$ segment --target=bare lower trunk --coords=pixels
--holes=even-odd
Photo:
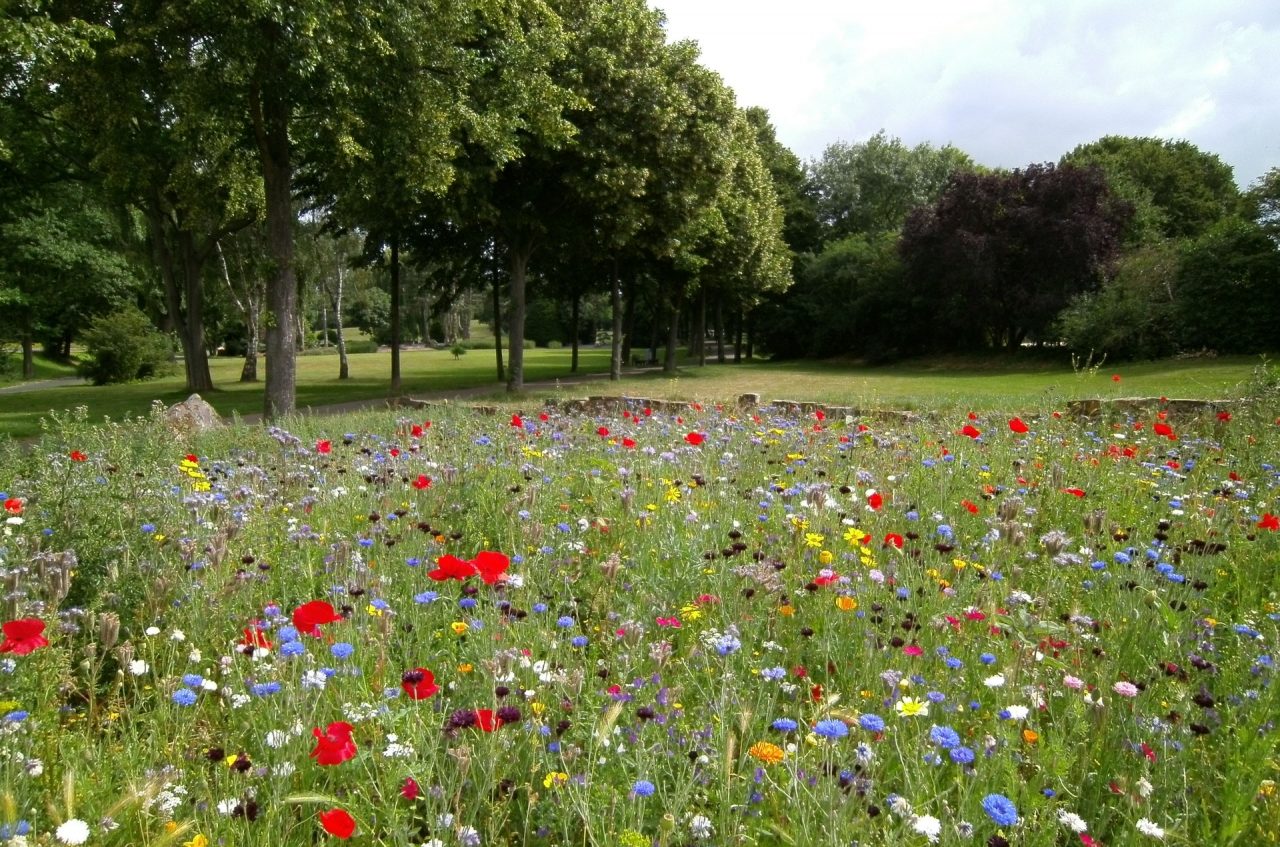
[[[507,386],[508,392],[517,392],[523,389],[523,355],[526,308],[526,282],[527,266],[533,246],[526,244],[513,244],[510,248],[510,275],[509,344]]]
[[[497,371],[497,379],[500,383],[505,379],[501,332],[502,323],[501,314],[501,307],[500,284],[495,262],[492,286],[493,323],[494,343]]]
[[[724,364],[726,360],[725,341],[724,343],[725,328],[723,308],[723,297],[718,297],[716,302],[715,317],[716,350],[717,360],[718,364]]]
[[[676,370],[680,311],[678,302],[674,302],[668,307],[667,338],[663,368],[664,373],[673,374]]]
[[[21,339],[22,355],[22,371],[24,380],[32,380],[35,378],[34,355],[33,351],[34,345],[33,337],[29,331],[24,331]]]
[[[618,381],[621,377],[623,358],[623,317],[621,285],[618,273],[617,261],[615,258],[612,278],[610,283],[612,331],[611,342],[610,381]]]
[[[337,271],[336,293],[334,300],[334,309],[336,329],[336,340],[340,363],[339,380],[345,380],[349,378],[349,363],[344,331],[343,303],[344,299],[344,281],[343,270],[339,264]]]
[[[571,334],[572,338],[571,361],[571,373],[577,373],[579,364],[580,307],[581,295],[575,292],[572,299],[571,310]]]
[[[397,233],[391,241],[390,276],[390,292],[391,296],[390,311],[391,355],[391,384],[390,389],[393,395],[401,393],[401,369],[400,354],[401,332],[401,296],[399,246],[399,237]]]
[[[741,363],[743,351],[743,323],[742,310],[737,310],[734,321],[735,325],[734,363]]]
[[[707,294],[704,286],[700,293],[699,309],[695,331],[696,344],[699,366],[706,367],[706,330]]]

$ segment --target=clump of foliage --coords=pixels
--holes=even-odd
[[[90,324],[83,337],[87,355],[79,368],[81,375],[98,385],[127,382],[154,377],[164,372],[168,366],[172,349],[167,338],[155,328],[144,314],[136,308],[128,307],[95,319]]]

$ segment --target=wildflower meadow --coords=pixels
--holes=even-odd
[[[1095,845],[1273,843],[1280,835],[1280,697],[1273,683],[1280,608],[1280,411],[1256,401],[1180,417],[1164,405],[1079,419],[1062,409],[854,417],[818,409],[689,404],[676,408],[621,401],[608,413],[529,408],[492,415],[457,407],[290,420],[284,427],[237,427],[184,441],[167,432],[161,416],[95,426],[76,413],[53,419],[36,447],[1,452],[0,844],[7,845],[520,845]]]

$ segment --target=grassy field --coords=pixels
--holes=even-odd
[[[74,364],[69,364],[53,360],[38,355],[34,359],[35,381],[77,376]],[[0,372],[0,388],[21,383],[21,362],[20,353],[12,356],[0,363],[5,366]]]
[[[523,401],[549,395],[613,394],[713,402],[731,400],[743,393],[759,393],[764,400],[784,399],[881,409],[944,409],[959,405],[1024,413],[1062,408],[1068,400],[1097,397],[1158,396],[1194,399],[1228,399],[1243,394],[1261,361],[1253,357],[1225,357],[1130,364],[1092,371],[1073,371],[1069,365],[1036,360],[1013,363],[989,359],[942,359],[875,367],[823,362],[752,363],[681,367],[675,377],[654,370],[632,375],[619,382],[531,390]],[[0,395],[0,435],[27,438],[40,432],[40,419],[49,412],[86,407],[92,420],[146,414],[156,399],[169,405],[185,398],[181,376],[176,375],[144,383],[104,387],[84,385],[60,387],[33,393]],[[297,402],[300,409],[388,397],[389,353],[352,354],[350,380],[337,380],[337,356],[305,356],[298,359]],[[496,378],[493,352],[474,349],[456,360],[448,351],[408,350],[402,353],[403,393],[411,397],[490,385],[483,400],[510,400]],[[215,359],[211,364],[217,390],[205,398],[225,416],[259,413],[262,406],[262,384],[239,384],[239,359]],[[569,350],[528,350],[525,357],[527,382],[569,378]],[[608,370],[608,350],[582,349],[580,373],[600,373]]]

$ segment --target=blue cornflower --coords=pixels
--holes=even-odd
[[[833,740],[841,739],[848,735],[848,727],[843,721],[836,719],[824,719],[817,722],[813,728],[814,733],[821,737]]]
[[[25,720],[29,717],[29,712],[25,710],[15,710],[6,714],[3,719],[5,722],[12,723],[19,723]]]
[[[859,726],[864,730],[877,733],[885,730],[886,726],[885,721],[878,715],[868,713],[859,716]]]
[[[464,609],[469,609],[474,608],[477,604],[477,599],[470,597],[464,597],[459,600],[459,606]]]
[[[406,560],[406,565],[410,567],[418,567],[421,563],[421,559],[418,557],[408,557]]]
[[[987,652],[983,652],[979,658],[982,663],[986,665],[990,665],[996,662],[996,656]]]
[[[281,690],[281,686],[279,682],[257,683],[251,687],[251,691],[255,696],[264,697],[272,695],[277,693]]]
[[[573,617],[565,615],[558,618],[556,622],[557,626],[564,628],[569,628],[575,626],[575,621]]]
[[[969,764],[973,762],[975,758],[975,754],[972,748],[961,746],[950,748],[948,753],[953,762],[960,764]]]
[[[204,679],[200,674],[188,673],[181,678],[184,685],[190,688],[199,688],[203,685]]]
[[[581,635],[579,635],[572,638],[571,641],[572,646],[579,648],[587,646],[589,642],[588,637]]]
[[[143,533],[148,534],[153,534],[156,530],[156,526],[151,523],[143,523],[140,528]]]
[[[433,591],[426,591],[415,595],[414,599],[415,603],[422,604],[429,604],[435,602],[439,596],[437,592]]]
[[[785,732],[790,732],[798,729],[798,724],[794,719],[784,717],[775,719],[771,725],[774,730]]]
[[[636,781],[633,785],[632,792],[635,796],[642,797],[648,797],[654,794],[656,790],[655,785],[650,781],[641,779]]]
[[[770,681],[775,681],[783,679],[786,677],[786,670],[781,667],[774,667],[770,668],[767,668],[761,671],[761,677]]]
[[[345,642],[337,642],[330,647],[330,651],[333,656],[341,661],[351,657],[354,653],[356,648],[352,644]]]
[[[300,640],[292,640],[284,643],[280,645],[279,652],[281,656],[288,658],[294,657],[305,653],[305,646]]]
[[[197,701],[197,697],[196,693],[187,688],[180,688],[174,692],[171,698],[174,703],[180,706],[186,707],[194,705]]]
[[[1000,794],[988,794],[983,799],[981,805],[989,817],[997,824],[1001,826],[1014,826],[1018,821],[1018,815],[1016,807],[1010,799]]]
[[[540,602],[536,603],[532,606],[532,611],[535,613],[544,613],[548,610],[548,606],[544,603]]]
[[[279,628],[276,632],[278,639],[283,642],[299,640],[300,636],[298,631],[294,626],[287,625]]]
[[[954,656],[950,656],[944,661],[947,667],[954,670],[963,668],[964,664],[962,660]]]
[[[941,726],[935,725],[930,730],[929,736],[931,741],[941,747],[948,750],[960,746],[961,740],[959,734],[952,728],[948,726]]]

